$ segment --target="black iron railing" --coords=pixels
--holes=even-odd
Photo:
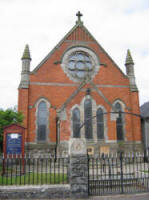
[[[69,182],[68,171],[68,162],[69,162],[68,158],[51,158],[43,156],[37,157],[30,157],[30,156],[22,158],[18,156],[13,156],[10,155],[6,158],[1,158],[0,163],[0,185],[33,185],[54,184],[66,184]]]
[[[120,153],[121,154],[111,155],[105,155],[103,154],[95,158],[96,157],[88,157],[89,173],[89,194],[92,195],[102,195],[111,194],[128,193],[149,192],[149,168],[148,155],[139,153],[130,153],[126,154]]]

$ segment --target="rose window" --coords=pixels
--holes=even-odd
[[[92,73],[93,69],[93,65],[91,61],[90,56],[89,57],[86,53],[82,52],[76,52],[71,55],[70,56],[68,60],[68,70],[71,75],[75,78],[82,79],[87,76],[91,73]]]

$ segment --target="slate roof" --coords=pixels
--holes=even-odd
[[[145,103],[140,107],[141,115],[143,117],[148,118],[149,116],[149,101]]]

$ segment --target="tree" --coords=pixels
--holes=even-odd
[[[23,120],[23,115],[22,113],[17,111],[16,107],[12,108],[10,108],[5,110],[1,109],[0,110],[0,151],[2,150],[3,144],[3,128],[6,126],[13,124],[13,123],[22,124]]]

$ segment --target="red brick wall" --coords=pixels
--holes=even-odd
[[[19,91],[18,100],[18,110],[22,112],[24,116],[24,122],[23,124],[25,128],[25,141],[28,141],[28,130],[29,132],[28,124],[29,120],[28,111],[29,111],[28,106],[29,104],[28,99],[29,89],[21,89],[20,87]]]

